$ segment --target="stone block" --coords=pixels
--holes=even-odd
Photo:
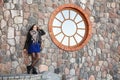
[[[7,10],[5,11],[4,12],[4,17],[6,21],[7,19],[7,22],[10,17],[10,12],[11,11]]]
[[[39,71],[41,72],[48,71],[48,66],[46,65],[39,65]]]
[[[87,0],[80,0],[81,3],[86,4]]]
[[[32,4],[33,0],[27,0],[27,4]]]
[[[14,21],[16,24],[23,23],[23,17],[16,17],[15,16]]]
[[[19,11],[17,10],[11,10],[11,12],[12,18],[13,18],[19,15]]]
[[[61,79],[57,74],[50,72],[44,72],[42,75],[42,80],[61,80]]]
[[[14,28],[10,27],[8,29],[8,33],[7,37],[10,38],[14,38]]]
[[[4,28],[7,24],[7,23],[3,18],[1,21],[1,28]]]
[[[93,76],[92,74],[89,78],[89,80],[95,80],[94,74]]]
[[[65,68],[65,75],[68,75],[70,72],[68,68]]]
[[[70,71],[70,75],[75,75],[75,69],[71,69]]]

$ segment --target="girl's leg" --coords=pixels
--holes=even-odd
[[[33,74],[37,74],[36,68],[34,67],[39,60],[40,59],[40,55],[41,54],[37,53],[34,55],[36,56],[34,62],[32,64],[32,72]]]
[[[36,53],[34,59],[34,60],[32,64],[33,68],[39,60],[40,58],[40,54],[38,53]]]
[[[32,59],[32,61],[31,66],[34,61],[35,61],[36,57],[35,53],[32,53],[31,57]]]
[[[27,66],[27,73],[30,74],[31,72],[32,67],[33,68],[32,64],[34,63],[35,59],[36,58],[35,53],[33,53],[30,55],[32,59],[31,64],[30,66]]]

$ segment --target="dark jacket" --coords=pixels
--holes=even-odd
[[[27,35],[27,38],[24,46],[25,47],[23,48],[28,50],[29,45],[31,42],[32,35],[31,37],[30,32],[30,30]],[[42,29],[41,29],[38,30],[39,34],[39,40],[38,41],[41,45],[41,39],[42,41],[41,36],[46,34],[45,33]]]

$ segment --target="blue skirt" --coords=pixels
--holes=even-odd
[[[40,43],[36,42],[37,43],[31,43],[28,48],[28,53],[30,54],[34,53],[38,53],[42,50],[41,49]]]

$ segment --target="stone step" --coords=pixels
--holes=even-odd
[[[35,74],[37,75],[29,74],[11,74],[9,75],[0,75],[0,80],[42,80],[41,77],[42,74]]]
[[[61,76],[60,76],[57,74],[52,72],[46,71],[47,72],[43,72],[39,74],[34,74],[36,75],[32,74],[16,74],[2,75],[0,73],[0,80],[61,80]]]

